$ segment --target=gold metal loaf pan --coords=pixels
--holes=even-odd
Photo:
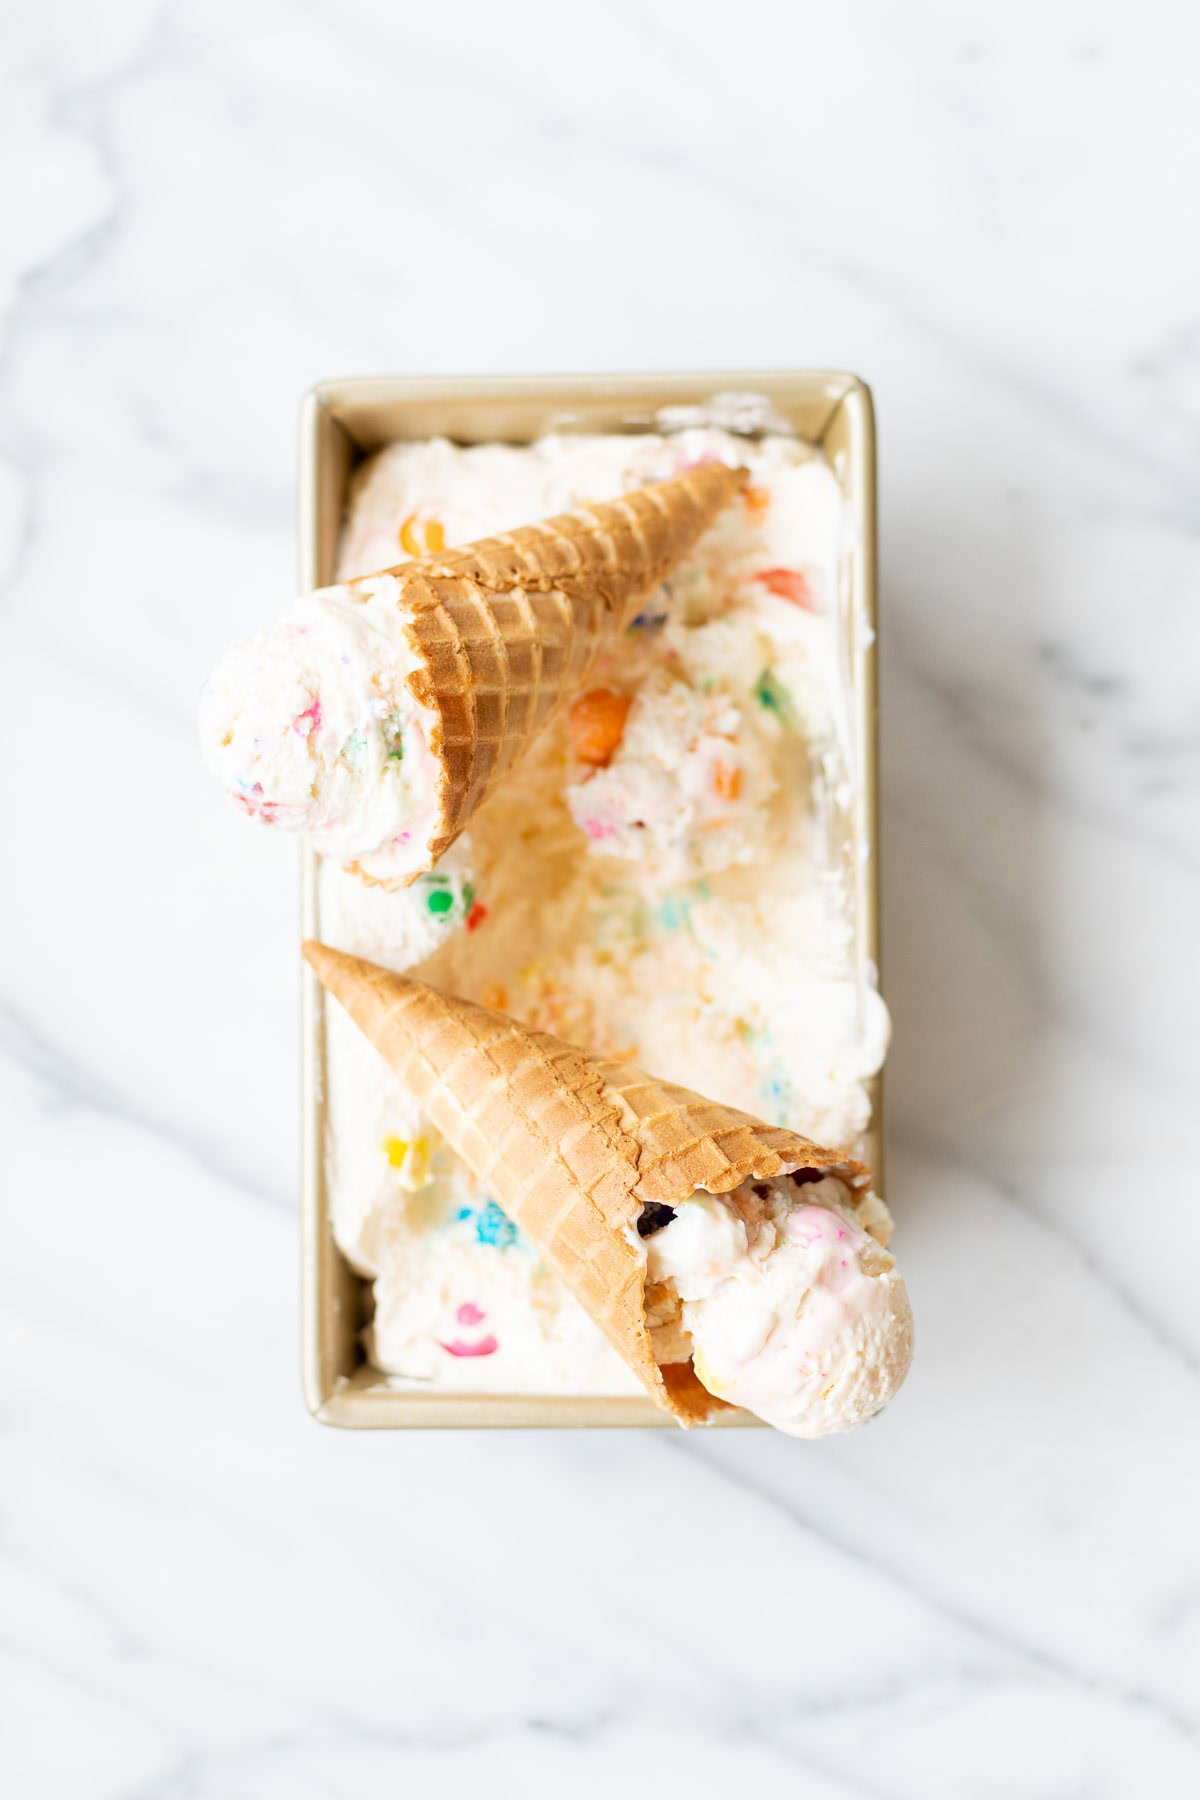
[[[878,963],[877,747],[875,641],[877,595],[874,425],[870,392],[856,376],[832,372],[740,372],[670,375],[346,379],[320,383],[307,395],[302,417],[299,496],[301,579],[305,590],[331,582],[350,476],[362,458],[394,440],[444,436],[462,442],[530,442],[552,429],[596,433],[656,430],[661,408],[708,405],[718,395],[758,395],[798,436],[822,449],[847,495],[852,536],[841,584],[844,667],[849,671],[857,780],[853,809],[838,823],[835,853],[844,860],[855,901],[859,984],[870,983]],[[332,1237],[324,1166],[324,997],[313,973],[303,975],[303,1363],[306,1400],[322,1423],[359,1428],[670,1425],[650,1399],[400,1391],[365,1362],[359,1334],[365,1313],[364,1282],[347,1266]],[[315,856],[304,850],[303,934],[320,938]],[[881,1155],[881,1091],[877,1082],[868,1155],[878,1175]],[[730,1423],[749,1422],[744,1414],[729,1414]]]

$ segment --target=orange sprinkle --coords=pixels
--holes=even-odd
[[[714,787],[717,794],[728,801],[736,801],[742,793],[743,773],[740,767],[731,767],[719,761],[715,764],[714,777]]]
[[[802,571],[783,567],[757,571],[756,578],[771,593],[809,612],[816,612],[818,608],[809,581]]]
[[[497,1011],[505,1011],[508,1004],[508,997],[507,990],[504,985],[497,982],[490,982],[484,985],[481,996],[481,1000],[483,1005]]]
[[[631,704],[630,696],[607,688],[596,688],[581,695],[571,705],[569,717],[569,730],[572,749],[577,760],[592,767],[607,767],[621,742]]]
[[[756,521],[761,520],[769,509],[771,496],[769,490],[759,486],[749,485],[743,489],[742,498],[747,513]]]
[[[435,518],[424,518],[416,512],[409,514],[402,523],[398,535],[400,545],[409,556],[415,559],[442,552],[445,547],[444,526]]]

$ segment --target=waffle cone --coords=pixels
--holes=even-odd
[[[659,1367],[646,1325],[644,1266],[635,1221],[646,1203],[679,1204],[699,1188],[726,1193],[750,1178],[766,1179],[794,1166],[835,1171],[854,1188],[866,1187],[870,1173],[856,1160],[630,1067],[598,1058],[505,1016],[320,944],[307,943],[305,957],[422,1107],[431,1122],[544,1256],[656,1401],[685,1425],[703,1421],[725,1406],[702,1386],[689,1364]]]
[[[415,698],[435,715],[430,747],[441,768],[437,820],[424,868],[431,868],[455,840],[485,796],[586,677],[602,649],[626,626],[641,601],[667,576],[745,480],[745,471],[712,462],[619,497],[384,572],[397,582],[396,602],[406,617],[420,666],[408,679]],[[408,885],[417,872],[379,885]]]

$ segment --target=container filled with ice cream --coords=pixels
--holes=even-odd
[[[862,1422],[892,1396],[911,1355],[911,1314],[890,1254],[881,1185],[880,1078],[889,1022],[878,992],[873,431],[869,391],[852,376],[824,374],[326,382],[308,396],[301,445],[302,585],[311,597],[225,660],[204,697],[205,754],[243,813],[304,834],[304,937],[317,943],[305,981],[305,1382],[319,1419],[348,1426],[768,1423],[806,1437]]]

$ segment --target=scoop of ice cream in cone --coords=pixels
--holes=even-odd
[[[706,1389],[792,1435],[815,1438],[857,1426],[880,1410],[900,1387],[911,1361],[912,1321],[906,1291],[891,1257],[868,1231],[844,1182],[831,1173],[809,1183],[815,1171],[803,1170],[799,1189],[794,1174],[768,1182],[750,1180],[729,1194],[695,1193],[647,1236],[647,1288],[657,1309],[650,1333],[661,1356],[673,1339],[689,1346],[694,1369]]]
[[[725,1406],[744,1406],[788,1434],[814,1437],[860,1424],[887,1403],[906,1376],[912,1352],[912,1319],[904,1284],[884,1246],[891,1222],[860,1161],[632,1068],[596,1057],[503,1015],[319,944],[309,943],[306,958],[479,1181],[530,1238],[663,1409],[687,1425],[705,1420]]]
[[[241,810],[260,822],[307,834],[317,849],[356,866],[368,878],[400,887],[434,865],[493,787],[585,679],[601,652],[681,559],[744,480],[744,471],[712,462],[613,500],[309,595],[280,624],[233,648],[212,676],[201,703],[201,733],[206,759]]]

